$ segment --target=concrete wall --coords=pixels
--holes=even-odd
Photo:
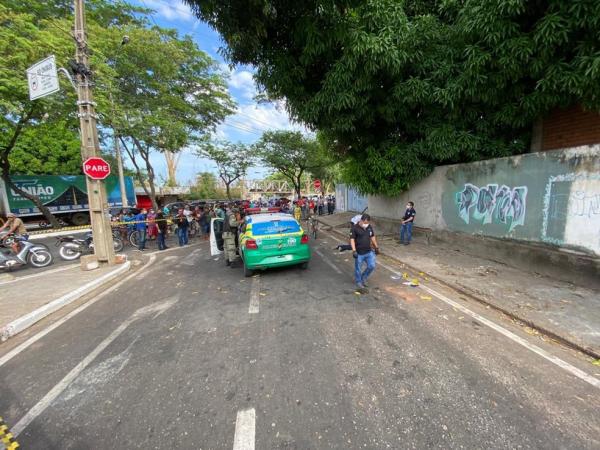
[[[368,206],[368,197],[361,194],[355,189],[353,187],[343,184],[338,184],[336,187],[336,211],[340,212],[345,211],[352,211],[361,212]]]
[[[550,244],[600,256],[600,144],[553,151],[533,153],[472,163],[437,167],[431,175],[397,198],[369,196],[369,212],[373,215],[393,219],[400,219],[408,199],[414,201],[417,214],[416,225],[437,230],[454,231],[487,236]]]

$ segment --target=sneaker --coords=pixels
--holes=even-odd
[[[361,283],[356,283],[356,286],[358,290],[362,290],[366,287]]]
[[[365,281],[363,281],[362,285],[366,288],[370,287],[369,286],[369,284]]]

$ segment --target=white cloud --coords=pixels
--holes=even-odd
[[[224,138],[233,141],[253,141],[258,140],[264,131],[275,130],[293,130],[302,132],[306,134],[310,134],[309,130],[301,124],[296,123],[291,121],[285,109],[282,105],[276,105],[272,103],[264,104],[251,103],[238,106],[236,113],[228,117],[217,129],[217,136],[220,140]]]
[[[156,11],[157,14],[167,20],[174,21],[179,20],[188,22],[196,20],[196,17],[187,5],[179,1],[157,0],[145,0],[144,4]]]
[[[229,86],[240,91],[242,97],[248,100],[252,100],[256,94],[256,88],[253,77],[252,73],[246,70],[236,71],[231,74],[229,81]]]

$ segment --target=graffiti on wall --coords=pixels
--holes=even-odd
[[[458,208],[458,214],[465,223],[469,224],[471,217],[476,220],[486,224],[496,223],[509,225],[509,232],[513,230],[517,225],[523,225],[525,220],[526,210],[527,186],[520,186],[510,189],[507,185],[489,184],[484,187],[478,187],[470,183],[466,183],[462,191],[456,193],[456,201]]]
[[[542,237],[544,241],[559,245],[567,244],[594,249],[600,249],[600,174],[582,173],[572,173],[550,177],[547,184],[544,199]]]

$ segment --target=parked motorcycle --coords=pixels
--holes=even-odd
[[[42,244],[30,242],[24,239],[16,237],[13,235],[2,241],[0,252],[0,269],[10,269],[29,264],[36,268],[41,268],[50,265],[53,261],[53,257],[48,248]],[[19,243],[20,249],[17,254],[13,254],[10,250],[11,245],[17,240]]]
[[[63,260],[72,261],[80,258],[82,254],[90,254],[94,253],[94,246],[92,233],[87,233],[84,238],[77,238],[73,236],[60,236],[56,237],[57,240],[55,244],[59,249],[59,255]],[[123,249],[123,243],[120,238],[113,236],[113,246],[115,252],[121,252]]]

